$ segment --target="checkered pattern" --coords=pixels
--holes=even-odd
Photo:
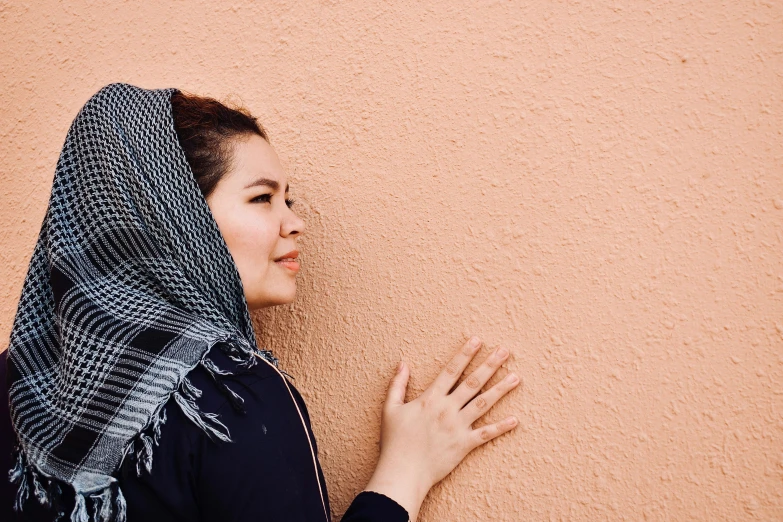
[[[11,334],[9,353],[9,391],[12,420],[26,464],[39,478],[67,482],[83,495],[107,490],[130,445],[213,345],[221,341],[232,342],[247,353],[258,349],[237,269],[179,145],[173,123],[170,98],[175,89],[147,90],[125,84],[111,84],[101,89],[83,107],[71,125],[56,168],[49,203],[27,273]]]

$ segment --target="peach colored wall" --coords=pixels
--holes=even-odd
[[[508,366],[523,375],[524,386],[502,402],[491,418],[517,413],[522,425],[512,434],[474,452],[427,500],[420,520],[783,520],[783,4],[777,1],[361,2],[312,1],[56,2],[0,3],[1,183],[0,326],[6,341],[29,258],[46,207],[54,166],[70,121],[89,96],[107,82],[124,81],[151,88],[175,86],[203,94],[238,97],[263,120],[289,170],[300,211],[307,222],[297,303],[258,316],[259,338],[279,355],[309,403],[337,516],[368,480],[374,462],[380,404],[395,363],[402,354],[414,367],[411,393],[420,392],[467,333],[476,333],[515,352]]]

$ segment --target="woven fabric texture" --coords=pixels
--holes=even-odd
[[[163,406],[172,395],[186,414],[213,437],[229,441],[230,435],[215,415],[199,411],[195,400],[201,393],[188,382],[187,373],[201,363],[218,378],[225,373],[208,359],[209,349],[217,344],[245,368],[254,365],[253,352],[277,363],[269,352],[258,350],[238,271],[186,160],[174,128],[170,98],[176,89],[149,90],[118,83],[101,88],[80,110],[69,130],[56,167],[50,199],[24,282],[10,337],[8,378],[12,422],[18,438],[17,464],[10,477],[19,487],[17,502],[19,510],[30,494],[46,505],[62,494],[76,494],[76,505],[70,520],[125,520],[124,500],[113,476],[126,456],[136,459],[139,473],[152,467],[152,448],[160,435]],[[227,390],[240,406],[242,398]]]

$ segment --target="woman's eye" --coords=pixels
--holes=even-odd
[[[271,201],[272,194],[262,194],[252,199],[251,202],[262,202],[267,203]],[[296,201],[293,199],[287,199],[285,200],[287,207],[291,208]]]
[[[261,195],[256,197],[251,200],[253,202],[259,201],[264,202],[270,202],[272,194],[263,194]]]

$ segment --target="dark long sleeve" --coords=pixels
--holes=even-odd
[[[354,500],[342,518],[340,522],[409,522],[409,517],[408,512],[394,500],[382,494],[369,491],[362,491]]]

